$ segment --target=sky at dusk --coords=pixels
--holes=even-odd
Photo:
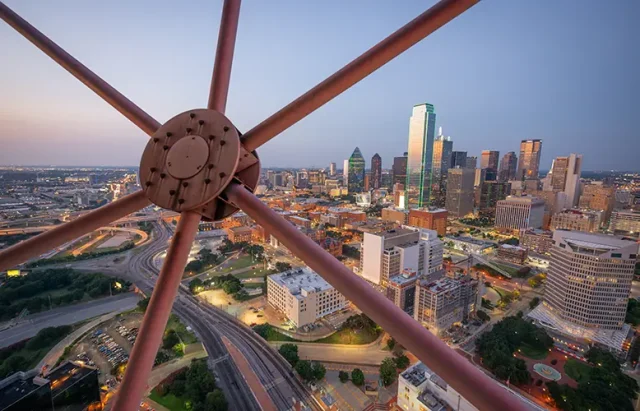
[[[543,138],[542,169],[548,169],[554,156],[583,153],[585,170],[640,170],[640,130],[637,122],[640,90],[640,1],[636,0],[485,0],[258,150],[264,167],[326,167],[331,160],[340,164],[359,145],[369,167],[373,153],[380,153],[384,167],[390,167],[393,157],[406,151],[411,106],[428,101],[436,106],[437,122],[454,141],[454,149],[478,156],[483,149],[518,152],[520,139]],[[222,1],[202,0],[171,1],[5,0],[5,3],[162,123],[182,111],[206,106]],[[243,0],[227,115],[242,132],[248,130],[435,3],[431,1],[301,0]],[[147,136],[5,23],[0,23],[0,164],[61,165],[138,165]]]

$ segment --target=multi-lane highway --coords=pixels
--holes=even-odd
[[[240,409],[245,410],[260,409],[246,382],[231,359],[221,339],[222,334],[229,339],[246,358],[278,409],[291,409],[294,398],[315,409],[320,409],[306,388],[295,376],[290,366],[269,344],[240,322],[220,310],[209,305],[193,296],[182,287],[172,309],[181,319],[192,327],[201,339],[209,355],[209,362],[215,371],[220,385],[227,394],[231,409]],[[129,259],[128,275],[144,293],[151,293],[158,270],[153,261],[155,255],[165,249],[172,233],[168,225],[163,222],[156,225],[152,242]]]

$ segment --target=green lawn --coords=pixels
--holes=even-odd
[[[518,277],[519,273],[519,269],[514,268],[514,267],[502,264],[493,263],[496,265],[496,266],[505,271],[510,275],[513,277]]]
[[[159,396],[155,390],[155,388],[149,396],[150,399],[159,404],[165,407],[171,411],[189,411],[185,406],[185,400],[172,394],[168,394],[164,396]]]
[[[532,359],[539,360],[546,358],[550,351],[544,349],[540,349],[526,344],[523,344],[519,349],[520,353],[525,356]]]
[[[247,255],[243,255],[235,259],[229,263],[231,264],[223,269],[221,269],[213,272],[214,275],[219,275],[226,274],[232,271],[243,268],[249,267],[253,265],[262,265],[262,263],[256,262],[252,260],[251,256]]]
[[[264,269],[262,263],[256,263],[256,268],[241,273],[233,274],[236,277],[240,279],[248,278],[252,278],[263,277],[270,274],[274,273],[274,272],[268,269]]]
[[[182,323],[180,321],[175,315],[171,315],[167,324],[166,329],[173,329],[179,336],[182,341],[186,344],[192,344],[198,342],[196,336],[191,332],[187,330],[185,325]]]
[[[319,340],[313,341],[316,343],[339,344],[351,344],[355,345],[368,344],[374,341],[378,338],[379,334],[375,332],[370,332],[367,330],[354,331],[350,329],[343,329],[329,336]]]
[[[590,371],[591,366],[570,357],[565,364],[564,369],[565,373],[571,378],[578,382],[588,379],[588,375]]]

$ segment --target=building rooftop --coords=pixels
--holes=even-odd
[[[512,251],[526,251],[526,249],[522,247],[508,244],[501,244],[499,247],[499,248]]]
[[[490,247],[494,245],[493,243],[476,239],[472,237],[468,236],[452,237],[454,236],[445,236],[446,240],[455,241],[459,241],[475,245],[480,246]]]
[[[444,277],[434,281],[430,282],[426,280],[422,280],[420,284],[421,288],[429,289],[433,293],[438,293],[450,291],[454,290],[460,286],[461,282],[448,277]]]
[[[319,275],[309,267],[303,267],[286,271],[278,274],[274,274],[268,277],[270,279],[279,285],[288,288],[290,293],[300,299],[304,298],[300,294],[302,290],[306,290],[308,292],[318,292],[332,289],[333,287]]]
[[[18,372],[0,381],[0,409],[4,409],[30,393],[38,389],[43,385],[47,384],[49,381],[38,377],[34,378],[36,373],[32,371],[29,372]]]
[[[63,391],[90,374],[97,371],[95,368],[79,365],[69,361],[67,361],[51,371],[46,377],[51,381],[51,385],[52,395],[55,397],[58,393]]]
[[[416,273],[414,272],[403,272],[402,274],[396,275],[389,278],[389,283],[399,286],[405,285],[405,284],[409,283],[414,282],[417,280]]]
[[[431,207],[422,207],[424,208],[419,208],[411,209],[411,211],[421,212],[436,213],[448,212],[449,211],[443,208]]]
[[[243,226],[239,226],[241,227],[233,227],[228,230],[232,231],[235,234],[248,233],[251,231],[251,227]]]
[[[606,249],[611,250],[628,247],[634,244],[634,241],[626,240],[619,237],[603,234],[579,232],[580,231],[561,230],[559,229],[554,232],[553,238],[555,243],[562,241],[573,244],[580,247],[599,249]]]
[[[512,203],[531,204],[544,204],[544,200],[540,198],[529,195],[525,195],[519,196],[510,195],[504,200],[498,200],[498,204]]]

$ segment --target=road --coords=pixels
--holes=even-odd
[[[296,397],[314,409],[319,409],[310,394],[294,375],[288,363],[260,337],[239,321],[220,310],[205,303],[193,296],[182,287],[172,309],[174,313],[190,326],[200,338],[209,355],[209,363],[217,378],[218,383],[225,393],[230,404],[229,409],[248,410],[259,410],[260,408],[245,380],[232,360],[221,339],[223,335],[243,354],[278,409],[289,409],[292,404],[292,398]],[[154,256],[166,248],[168,240],[172,233],[164,222],[155,226],[155,235],[153,241],[142,250],[129,259],[127,277],[148,295],[152,290],[158,271],[153,262]]]
[[[0,332],[0,348],[5,347],[34,336],[43,328],[74,324],[81,321],[115,311],[122,311],[135,308],[139,299],[137,295],[132,293],[128,293],[63,307],[28,316],[21,323]]]

